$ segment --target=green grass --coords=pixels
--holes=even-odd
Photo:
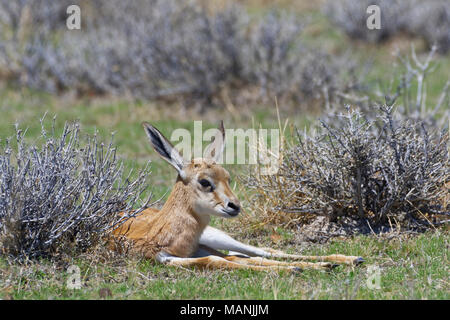
[[[63,263],[54,263],[45,260],[23,265],[15,263],[9,264],[4,258],[0,258],[0,299],[96,299],[104,297],[115,299],[411,299],[450,299],[448,248],[450,239],[448,231],[429,232],[418,236],[385,238],[360,236],[347,240],[334,240],[324,245],[296,243],[294,232],[277,228],[276,232],[282,236],[280,242],[272,243],[268,234],[255,234],[241,228],[240,218],[233,220],[213,219],[212,224],[233,232],[235,236],[255,245],[276,247],[280,249],[303,254],[326,254],[337,253],[362,256],[367,260],[364,265],[356,268],[341,266],[331,272],[304,271],[298,274],[286,274],[244,271],[204,271],[163,266],[153,262],[134,258],[118,258],[101,262],[96,254],[74,258]],[[169,165],[159,158],[151,148],[141,125],[142,120],[151,122],[167,136],[176,128],[185,128],[192,131],[194,120],[203,120],[203,129],[215,127],[220,119],[224,119],[227,128],[250,128],[253,122],[257,127],[261,123],[264,128],[278,128],[278,122],[274,103],[243,110],[242,116],[236,119],[225,110],[212,110],[202,114],[173,105],[161,105],[151,102],[134,102],[121,98],[93,99],[56,98],[44,93],[31,90],[0,86],[0,142],[14,134],[14,125],[17,121],[22,129],[27,129],[27,139],[31,142],[37,141],[40,134],[40,119],[47,112],[46,123],[49,127],[53,115],[57,115],[56,128],[61,132],[65,121],[80,121],[84,133],[93,134],[97,129],[102,140],[107,141],[113,131],[118,151],[127,168],[143,166],[148,160],[152,160],[151,189],[155,200],[161,197],[165,198],[177,175]],[[358,56],[373,60],[372,72],[368,75],[371,81],[390,79],[392,72],[392,46],[365,45],[353,42],[332,26],[317,10],[312,12],[312,23],[305,31],[306,40],[318,44],[325,44],[329,51],[339,53],[351,48]],[[450,66],[450,58],[442,56],[436,58],[438,66],[427,87],[430,101],[436,100],[448,77]],[[286,119],[302,128],[311,124],[311,118],[316,118],[317,114],[299,114],[297,110],[286,110],[280,105],[282,122]],[[67,289],[67,267],[73,264],[80,267],[83,286],[80,290]],[[366,284],[367,270],[372,264],[381,268],[381,290],[369,289]],[[228,165],[234,177],[246,167]],[[106,294],[99,291],[107,287],[112,295]],[[264,9],[250,8],[257,15]],[[406,53],[410,50],[408,45],[401,50]],[[242,193],[237,185],[235,193]],[[247,204],[246,210],[251,210],[251,205]]]
[[[63,267],[57,267],[46,260],[26,266],[8,265],[4,260],[0,260],[0,298],[25,299],[97,299],[101,298],[114,299],[450,299],[448,247],[450,238],[447,232],[434,232],[411,238],[394,238],[389,240],[367,236],[359,236],[349,240],[336,240],[326,245],[313,245],[301,252],[305,254],[327,254],[338,253],[361,255],[366,259],[366,263],[358,267],[340,266],[331,272],[309,271],[294,274],[271,272],[203,270],[197,270],[163,266],[147,260],[129,259],[99,263],[87,257],[75,259],[66,263],[80,266],[81,289],[69,289],[67,285],[68,275]],[[380,289],[370,288],[367,284],[370,275],[367,270],[370,265],[380,267]],[[289,251],[300,251],[300,247],[291,247]]]

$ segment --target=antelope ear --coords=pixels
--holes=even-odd
[[[165,160],[175,168],[183,180],[187,177],[183,169],[186,164],[185,160],[173,146],[170,141],[166,139],[160,131],[145,121],[143,124],[142,124],[149,139],[151,144],[156,152]]]
[[[216,133],[214,136],[214,141],[210,144],[207,147],[204,152],[204,156],[205,158],[209,158],[215,161],[219,161],[222,155],[224,149],[225,141],[225,131],[223,123],[223,120],[221,120],[218,129],[217,128]]]

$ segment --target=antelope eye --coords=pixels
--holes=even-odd
[[[205,179],[201,179],[200,181],[199,179],[199,183],[204,187],[208,187],[212,185],[210,183],[209,181]]]
[[[199,181],[199,182],[204,188],[211,187],[211,191],[213,189],[212,184],[206,179],[202,179],[200,180]]]

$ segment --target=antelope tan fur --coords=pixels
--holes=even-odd
[[[230,187],[230,175],[217,161],[220,157],[224,147],[225,131],[222,121],[214,141],[205,151],[206,157],[186,161],[158,129],[147,123],[143,123],[144,128],[153,147],[157,153],[177,170],[178,176],[174,187],[167,201],[161,209],[148,208],[135,217],[130,218],[112,232],[114,236],[124,237],[131,242],[133,250],[147,257],[168,265],[207,268],[266,270],[281,270],[296,271],[307,268],[325,270],[330,269],[339,263],[356,265],[364,262],[361,257],[336,254],[325,256],[306,256],[285,253],[281,251],[268,248],[259,248],[239,242],[218,229],[208,226],[212,215],[227,218],[237,217],[241,210],[240,203]],[[296,260],[289,262],[276,260],[272,258]]]

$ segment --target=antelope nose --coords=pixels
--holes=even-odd
[[[227,208],[234,210],[232,211],[230,211],[229,214],[233,216],[237,215],[240,211],[240,207],[239,205],[234,203],[230,201],[229,203],[228,201]]]

